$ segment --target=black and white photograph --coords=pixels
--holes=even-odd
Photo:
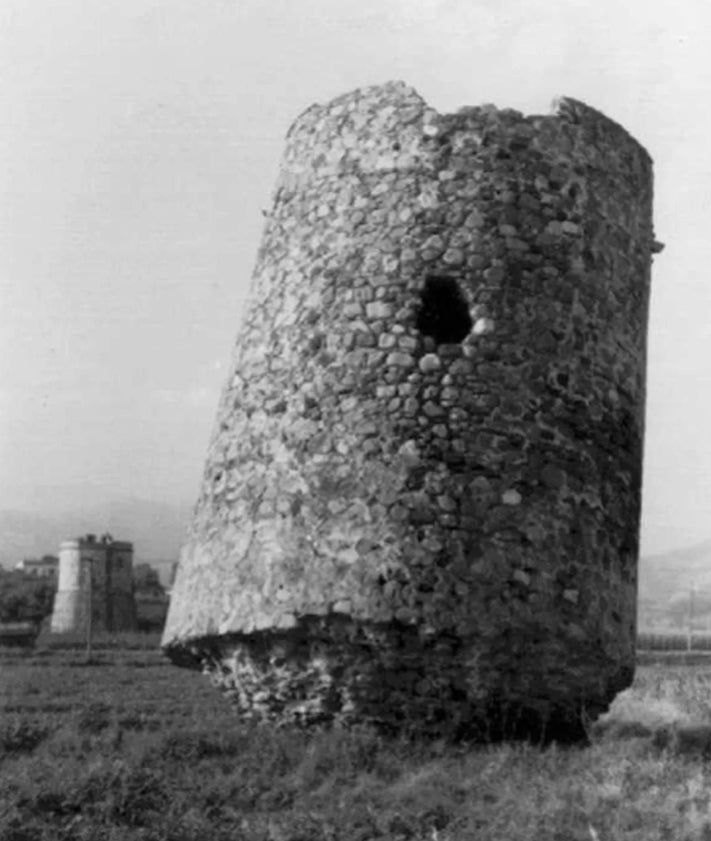
[[[205,0],[4,0],[0,5],[0,558],[0,841],[711,841],[711,190],[711,16],[701,0]]]

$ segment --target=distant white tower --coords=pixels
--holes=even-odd
[[[51,623],[51,632],[60,633],[85,630],[90,600],[94,628],[112,631],[137,630],[136,610],[133,591],[133,572],[132,567],[133,547],[130,542],[114,541],[108,533],[98,540],[92,533],[83,537],[64,541],[60,544],[58,589],[55,598]]]

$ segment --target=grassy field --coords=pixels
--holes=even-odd
[[[240,725],[223,699],[201,675],[171,666],[156,649],[157,639],[136,637],[98,645],[89,664],[80,648],[41,644],[31,653],[6,649],[0,652],[0,840],[7,841],[119,841],[126,839],[189,841],[317,841],[392,839],[538,841],[711,840],[711,767],[703,762],[711,749],[711,659],[641,664],[635,686],[619,698],[606,720],[592,728],[590,747],[538,749],[529,745],[468,746],[416,745],[381,738],[369,730],[305,733]]]

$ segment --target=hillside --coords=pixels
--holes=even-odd
[[[641,628],[686,628],[690,605],[690,594],[693,587],[694,593],[692,607],[695,627],[711,630],[711,540],[697,545],[648,556],[641,560],[639,578],[639,623]]]

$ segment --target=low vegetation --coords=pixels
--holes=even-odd
[[[42,638],[34,652],[0,651],[0,837],[5,841],[247,841],[368,841],[372,839],[519,841],[646,841],[711,839],[711,773],[703,761],[711,754],[711,661],[697,655],[698,661],[641,664],[634,687],[621,695],[610,714],[590,728],[591,744],[583,748],[538,747],[524,744],[480,746],[411,743],[383,738],[368,728],[311,732],[272,729],[241,723],[203,675],[171,666],[157,650],[157,636],[97,638],[89,661],[79,640]]]
[[[711,651],[711,634],[696,631],[690,635],[684,632],[648,632],[640,633],[638,637],[638,647],[645,651]]]
[[[51,579],[30,576],[20,571],[0,572],[0,623],[18,622],[25,621],[39,624],[45,617],[51,614],[56,585]]]

